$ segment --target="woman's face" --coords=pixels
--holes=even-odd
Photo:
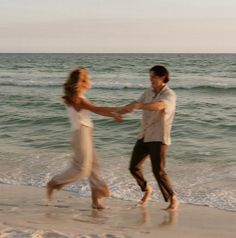
[[[84,91],[82,92],[88,91],[91,87],[92,85],[91,78],[87,71],[82,69],[80,72],[79,80],[77,86],[77,88],[79,92]]]

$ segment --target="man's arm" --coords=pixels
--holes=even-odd
[[[176,97],[175,93],[164,93],[160,99],[159,97],[159,100],[155,102],[147,103],[137,102],[135,106],[135,109],[138,109],[152,111],[158,111],[169,110],[175,105],[176,101]]]
[[[159,102],[149,103],[137,103],[133,105],[134,109],[146,110],[151,111],[161,111],[167,108],[167,104],[166,103],[162,101],[157,101]]]
[[[118,113],[123,114],[129,113],[133,111],[135,108],[135,106],[137,102],[135,101],[132,102],[124,106],[119,108],[117,111]]]
[[[121,114],[124,114],[129,113],[136,109],[142,110],[155,111],[161,111],[167,108],[167,104],[166,103],[161,101],[153,103],[140,103],[135,101],[125,106],[120,108],[117,112]]]

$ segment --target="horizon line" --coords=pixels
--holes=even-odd
[[[228,53],[230,52],[167,52],[169,53],[161,52],[156,52],[152,53],[148,52],[112,52],[0,52],[0,54],[236,54],[236,52]]]

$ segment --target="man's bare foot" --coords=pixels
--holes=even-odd
[[[172,211],[176,211],[178,209],[179,205],[179,201],[176,196],[177,195],[175,195],[171,197],[170,205],[164,210]]]
[[[149,185],[148,184],[147,189],[144,194],[143,198],[138,202],[138,204],[143,206],[146,205],[153,191],[152,187]]]

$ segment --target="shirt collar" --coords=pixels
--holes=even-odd
[[[155,89],[152,89],[153,97],[153,99],[157,97],[158,96],[159,96],[165,91],[167,91],[165,90],[169,87],[168,86],[166,83],[165,86],[159,91],[160,92],[156,94],[154,90]]]

